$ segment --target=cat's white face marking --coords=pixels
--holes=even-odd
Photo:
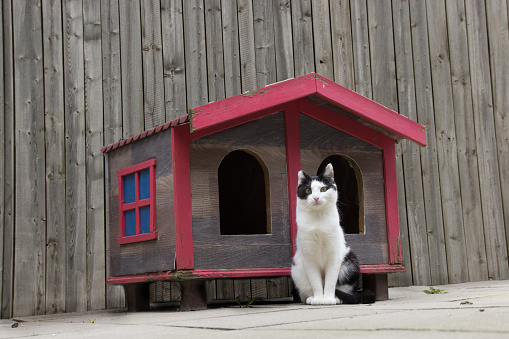
[[[307,197],[307,202],[308,206],[317,207],[321,207],[325,205],[331,204],[331,203],[335,205],[337,197],[337,193],[334,189],[326,187],[323,183],[319,181],[313,180],[310,186],[310,193]]]
[[[325,169],[323,175],[315,176],[310,176],[301,171],[298,173],[299,185],[297,191],[298,201],[297,205],[305,208],[309,208],[313,210],[319,210],[326,207],[336,208],[337,196],[337,189],[333,177],[333,169],[330,163]]]

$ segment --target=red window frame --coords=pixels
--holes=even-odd
[[[156,158],[122,169],[117,172],[118,179],[119,201],[119,235],[118,244],[124,244],[143,241],[152,240],[157,238],[156,225],[156,197],[155,172]],[[128,203],[123,202],[125,198],[124,191],[124,178],[131,174],[135,174],[135,201]],[[150,188],[150,197],[145,199],[140,199],[140,172],[149,168]],[[135,218],[136,224],[136,235],[125,236],[125,211],[129,210],[135,210],[136,214]],[[141,208],[146,206],[150,206],[150,231],[147,233],[141,233],[140,207]]]

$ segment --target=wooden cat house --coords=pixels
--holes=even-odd
[[[387,273],[402,270],[399,234],[395,142],[400,139],[408,139],[422,146],[426,145],[425,127],[327,79],[313,73],[302,77],[270,85],[261,89],[192,109],[188,115],[103,148],[102,152],[107,155],[107,172],[109,208],[110,272],[108,283],[125,285],[130,309],[148,309],[148,283],[157,280],[175,280],[181,282],[182,292],[181,308],[190,309],[205,306],[203,279],[250,277],[289,276],[295,246],[296,226],[295,217],[297,174],[300,169],[314,175],[330,162],[334,165],[336,180],[340,194],[339,203],[347,240],[360,260],[362,273],[367,274],[364,284],[372,284],[378,298],[387,297]]]

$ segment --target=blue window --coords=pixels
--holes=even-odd
[[[139,164],[118,171],[119,195],[119,243],[124,244],[134,242],[156,239],[157,235],[155,227],[155,169],[156,159],[152,159]]]

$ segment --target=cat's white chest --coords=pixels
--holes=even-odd
[[[340,242],[336,233],[337,232],[325,232],[322,230],[314,228],[316,229],[307,230],[303,231],[301,230],[299,242],[303,250],[312,254],[319,254],[330,255],[338,246]]]
[[[343,233],[339,225],[339,216],[334,213],[320,215],[316,214],[303,213],[298,215],[297,220],[298,225],[297,242],[297,249],[302,251],[304,255],[320,266],[324,265],[331,259],[339,259],[344,255],[346,246]]]

